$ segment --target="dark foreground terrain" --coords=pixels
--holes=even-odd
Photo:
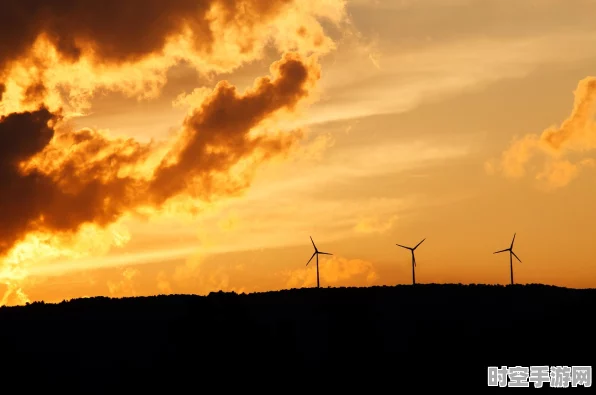
[[[75,300],[58,304],[33,303],[29,306],[0,308],[0,337],[3,343],[0,355],[5,367],[4,380],[14,377],[5,373],[15,368],[26,371],[33,385],[36,377],[54,377],[45,384],[83,382],[82,392],[121,393],[112,386],[135,382],[138,390],[166,382],[170,385],[184,385],[188,392],[224,392],[240,387],[278,386],[278,393],[294,392],[293,388],[306,381],[320,383],[310,387],[313,392],[325,388],[330,391],[365,383],[367,392],[379,388],[393,393],[415,387],[440,386],[446,389],[487,388],[487,366],[574,365],[596,365],[596,322],[596,290],[575,290],[541,285],[513,286],[416,285],[391,287],[304,289],[255,294],[213,293],[206,297],[182,295],[113,299],[101,297]],[[171,388],[165,393],[179,393]]]

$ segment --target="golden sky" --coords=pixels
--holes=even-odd
[[[123,296],[224,291],[252,292],[316,285],[315,266],[304,267],[312,252],[311,235],[320,249],[335,254],[320,260],[322,287],[411,284],[411,255],[394,244],[414,245],[427,238],[416,252],[418,283],[509,283],[508,255],[491,253],[508,247],[516,232],[514,275],[517,283],[541,283],[580,288],[596,286],[594,229],[596,211],[589,209],[596,200],[596,43],[596,0],[225,0],[32,1],[7,1],[0,18],[0,304],[14,305],[36,300],[55,301],[92,295]]]

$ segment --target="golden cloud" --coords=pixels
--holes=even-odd
[[[319,258],[319,273],[321,286],[367,286],[373,284],[379,277],[372,263],[370,262],[358,259],[348,259],[333,255],[334,256]],[[280,275],[286,279],[286,288],[294,288],[311,287],[316,286],[316,270],[315,265],[310,265],[305,268],[298,269],[284,272]]]
[[[52,112],[64,107],[67,113],[77,113],[89,108],[91,98],[98,90],[121,92],[131,97],[147,99],[157,97],[167,81],[167,70],[182,62],[207,75],[215,73],[228,73],[246,63],[262,57],[265,48],[272,43],[281,53],[290,52],[325,54],[334,48],[334,43],[324,32],[318,19],[325,19],[339,25],[346,20],[345,2],[341,0],[275,0],[264,2],[257,0],[177,0],[165,2],[158,0],[131,0],[126,2],[107,0],[99,6],[68,1],[49,4],[40,0],[25,4],[14,2],[2,6],[0,36],[7,38],[0,41],[0,90],[2,98],[0,105],[0,115],[26,110],[33,111],[43,102]]]
[[[136,290],[134,278],[138,276],[140,273],[139,269],[133,268],[125,268],[121,274],[122,278],[118,281],[108,281],[107,283],[109,294],[113,297],[132,296],[136,296]]]
[[[84,3],[66,0],[61,2],[10,2],[0,7],[0,212],[4,222],[0,232],[0,256],[10,257],[0,271],[5,282],[17,292],[14,282],[27,276],[17,249],[52,255],[64,250],[65,238],[76,237],[85,229],[101,234],[105,245],[124,242],[106,229],[129,214],[150,216],[168,209],[171,203],[187,210],[189,199],[209,204],[223,196],[238,195],[248,188],[256,170],[261,163],[286,155],[304,135],[301,130],[281,131],[273,121],[297,111],[301,103],[314,97],[320,74],[318,56],[334,49],[334,43],[325,33],[319,21],[324,19],[338,25],[345,21],[345,0],[239,0],[107,1]],[[181,95],[174,104],[188,106],[189,110],[180,131],[172,140],[143,143],[130,138],[115,138],[105,131],[86,128],[74,130],[68,119],[89,110],[93,95],[100,91],[119,91],[132,98],[147,99],[158,97],[167,80],[167,71],[173,66],[184,63],[209,76],[230,72],[248,62],[262,57],[265,47],[272,44],[283,55],[271,65],[270,76],[258,78],[251,89],[241,93],[227,81],[220,81],[214,89],[198,88],[189,95]],[[83,246],[78,253],[90,251]]]
[[[385,219],[377,217],[364,217],[360,218],[359,222],[354,226],[354,230],[358,233],[371,234],[381,234],[391,230],[393,226],[397,219],[397,215],[392,215]]]
[[[533,168],[532,175],[547,188],[552,189],[563,187],[577,177],[581,170],[594,165],[594,159],[589,157],[577,158],[596,149],[596,77],[588,77],[580,81],[574,93],[575,97],[574,106],[570,115],[560,126],[553,126],[546,129],[540,135],[530,134],[514,140],[510,146],[502,155],[499,163],[487,162],[484,168],[490,173],[498,172],[510,178],[520,178],[526,175],[533,159],[543,159],[542,167]]]
[[[158,289],[163,292],[177,288],[190,286],[196,294],[207,294],[214,291],[234,292],[239,293],[247,292],[247,288],[243,287],[237,287],[230,285],[230,278],[243,270],[243,265],[229,266],[220,265],[216,266],[205,266],[203,255],[197,254],[186,260],[184,264],[178,265],[175,269],[171,277],[169,277],[163,272],[158,274]]]

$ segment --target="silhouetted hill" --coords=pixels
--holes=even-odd
[[[208,296],[178,295],[116,299],[101,297],[71,300],[57,304],[34,303],[27,306],[0,308],[0,335],[3,345],[0,357],[12,366],[23,366],[30,372],[55,372],[105,385],[127,380],[171,380],[214,389],[219,376],[229,386],[243,385],[233,378],[248,372],[258,372],[259,376],[280,374],[300,380],[327,382],[335,381],[338,386],[360,381],[391,390],[387,385],[413,387],[412,378],[422,379],[421,385],[443,385],[441,379],[453,380],[450,386],[486,388],[487,366],[574,365],[594,365],[596,290],[578,290],[539,285],[505,287],[478,285],[429,285],[359,288],[298,289],[254,294],[212,293]],[[292,385],[285,383],[282,392],[291,392]]]

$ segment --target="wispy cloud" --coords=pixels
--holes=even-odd
[[[362,217],[353,229],[358,233],[371,234],[380,234],[384,233],[388,231],[392,228],[398,217],[397,215],[392,215],[387,218],[383,218],[379,216],[367,217]]]
[[[322,80],[323,99],[311,109],[309,118],[301,123],[317,124],[341,120],[354,119],[377,114],[397,113],[409,111],[424,103],[443,100],[463,92],[476,90],[505,79],[520,78],[527,76],[542,64],[574,64],[593,55],[584,49],[596,46],[596,34],[583,32],[562,34],[554,34],[531,38],[486,39],[466,38],[457,41],[424,48],[382,53],[383,68],[370,67],[370,59],[350,55],[348,51],[338,55],[341,59],[334,64],[326,66],[326,78]]]
[[[248,201],[262,200],[271,196],[281,197],[308,194],[323,186],[328,187],[336,183],[346,183],[362,177],[370,177],[385,174],[393,174],[444,161],[463,157],[470,152],[471,147],[461,143],[452,145],[438,144],[428,141],[400,142],[394,141],[348,147],[336,150],[330,149],[325,154],[325,160],[316,164],[308,163],[302,163],[298,166],[285,166],[279,172],[277,177],[266,173],[266,183],[264,176],[257,180],[243,200]]]

